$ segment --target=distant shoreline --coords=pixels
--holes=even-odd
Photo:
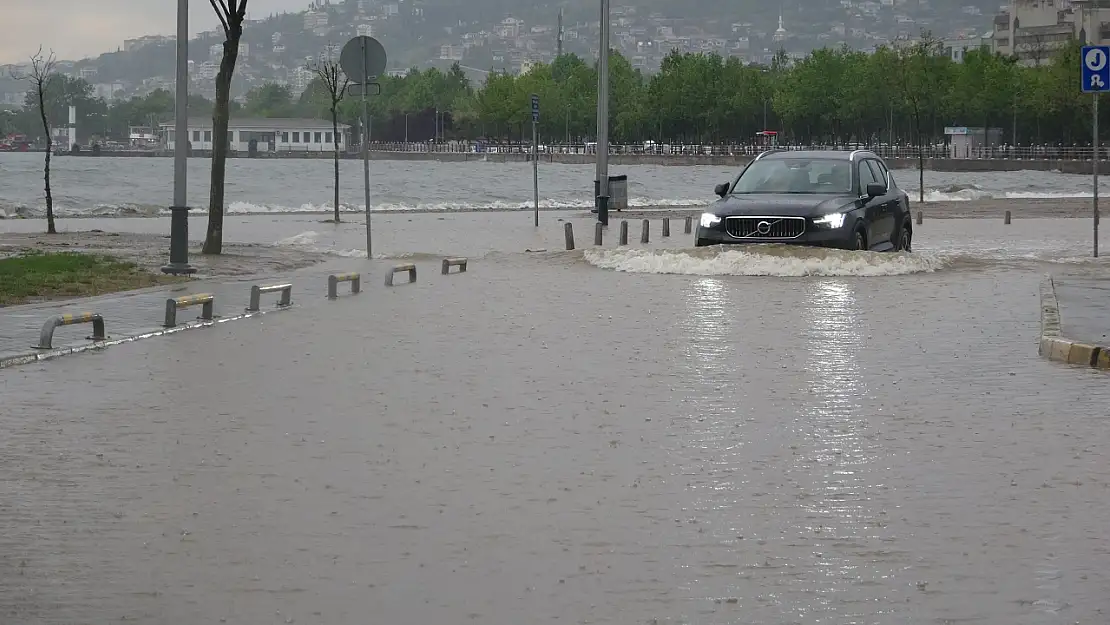
[[[1055,171],[1072,174],[1091,174],[1092,162],[1083,160],[1031,159],[926,158],[923,165],[926,170],[942,172],[983,172],[1032,170],[1037,171]],[[526,163],[531,161],[531,155],[522,153],[370,151],[370,159],[377,161],[445,162],[450,163],[480,162],[493,163]],[[612,154],[609,159],[610,165],[711,166],[733,167],[745,165],[754,157],[750,155],[727,155],[721,156],[699,155]],[[172,152],[160,151],[116,151],[93,154],[89,149],[76,153],[64,153],[61,157],[108,158],[172,158]],[[261,153],[253,158],[242,152],[229,152],[228,158],[252,158],[256,160],[332,159],[332,152],[293,152]],[[593,165],[596,157],[592,154],[548,153],[539,155],[539,163],[578,165]],[[917,169],[917,158],[885,158],[886,162],[894,169]],[[358,160],[361,154],[345,152],[340,154],[343,160]],[[210,156],[209,151],[193,150],[191,158],[206,158]]]

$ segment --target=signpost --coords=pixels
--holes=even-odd
[[[163,273],[178,275],[189,275],[198,271],[188,263],[188,212],[187,199],[188,113],[188,45],[189,39],[188,16],[188,0],[178,0],[177,7],[176,75],[174,142],[174,167],[173,204],[171,208],[171,233],[169,263],[161,269]],[[71,148],[73,143],[71,136]]]
[[[362,148],[366,229],[366,240],[367,258],[372,260],[371,212],[370,193],[369,156],[370,125],[367,95],[380,93],[380,85],[374,81],[385,69],[387,62],[387,56],[383,46],[375,38],[364,36],[356,36],[345,43],[340,56],[340,66],[342,70],[351,81],[349,88],[350,93],[361,96],[362,105]]]
[[[1099,211],[1098,200],[1099,196],[1098,181],[1100,154],[1099,125],[1098,121],[1100,93],[1110,91],[1110,46],[1100,45],[1096,46],[1083,46],[1081,54],[1082,63],[1081,74],[1081,88],[1084,93],[1093,93],[1093,109],[1092,122],[1093,144],[1092,164],[1093,186],[1093,256],[1098,257],[1098,241]]]
[[[534,226],[539,227],[539,204],[538,181],[538,127],[540,108],[540,99],[538,95],[532,93],[531,98],[532,122],[532,136],[533,140],[532,153],[534,193]]]
[[[598,221],[607,227],[608,221],[609,178],[608,171],[609,143],[609,81],[610,15],[610,0],[600,0],[600,34],[598,68],[597,131],[597,151],[595,193],[595,208],[598,214]]]

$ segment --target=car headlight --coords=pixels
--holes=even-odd
[[[700,226],[704,228],[709,228],[716,224],[721,222],[721,218],[718,216],[711,213],[703,213],[700,218]]]
[[[814,219],[815,224],[834,229],[841,228],[844,224],[846,216],[844,213],[833,213]]]

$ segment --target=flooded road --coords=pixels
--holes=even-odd
[[[490,253],[461,275],[443,276],[426,260],[415,287],[381,288],[382,261],[350,258],[351,269],[370,270],[364,294],[331,302],[303,297],[299,309],[3,372],[0,378],[0,621],[16,623],[486,623],[720,624],[1105,623],[1110,617],[1110,429],[1105,416],[1110,394],[1105,375],[1038,359],[1038,264],[957,264],[899,276],[761,277],[668,271],[650,263],[606,265],[595,251],[569,253]]]

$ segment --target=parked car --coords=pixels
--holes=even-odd
[[[897,186],[889,169],[880,157],[867,150],[839,151],[798,151],[772,150],[760,154],[746,166],[734,181],[717,185],[715,192],[721,197],[701,215],[695,234],[695,245],[770,243],[791,244],[875,251],[911,251],[913,234],[908,195]]]

